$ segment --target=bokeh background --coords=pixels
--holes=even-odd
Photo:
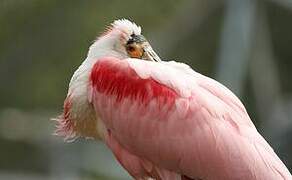
[[[94,40],[113,20],[121,18],[129,18],[143,27],[143,32],[159,55],[166,60],[176,60],[188,63],[196,70],[216,79],[235,92],[244,103],[251,117],[259,130],[274,148],[277,153],[288,167],[292,170],[292,36],[292,0],[146,0],[127,1],[115,0],[85,0],[0,0],[0,180],[23,180],[47,180],[57,179],[84,180],[113,179],[129,179],[128,175],[116,162],[106,146],[89,140],[80,139],[73,143],[64,143],[61,138],[52,136],[54,129],[54,122],[49,121],[50,117],[56,117],[62,110],[62,104],[66,94],[69,81],[72,74],[86,56],[87,50]]]

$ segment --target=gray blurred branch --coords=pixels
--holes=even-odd
[[[247,66],[250,53],[251,49],[252,41],[253,37],[251,32],[254,31],[254,20],[256,16],[256,1],[252,0],[227,0],[227,8],[225,16],[221,38],[221,42],[219,52],[219,56],[217,70],[217,79],[228,87],[232,89],[237,95],[241,95],[244,83],[247,73]]]
[[[288,115],[285,111],[285,105],[282,94],[279,74],[273,53],[271,38],[267,22],[267,18],[265,8],[265,6],[261,6],[258,9],[257,24],[255,33],[255,45],[254,43],[250,67],[250,75],[254,94],[255,94],[257,108],[260,119],[262,119],[262,123],[261,127],[266,131],[264,133],[271,138],[275,138],[279,136],[279,134],[283,134],[283,131],[287,131],[291,124],[289,120]]]

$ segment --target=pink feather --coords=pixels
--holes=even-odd
[[[111,57],[107,57],[98,60],[92,70],[90,78],[93,94],[89,95],[95,108],[106,128],[105,140],[109,147],[122,165],[135,179],[142,179],[149,176],[158,179],[190,179],[213,180],[269,180],[292,179],[291,174],[269,145],[257,131],[240,100],[230,91],[218,82],[193,71],[186,66],[179,68],[170,63],[159,63],[133,59],[119,59]]]

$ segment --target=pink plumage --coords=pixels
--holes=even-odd
[[[156,62],[133,58],[129,58],[125,55],[119,55],[112,53],[99,54],[95,56],[90,56],[77,71],[72,78],[69,90],[71,111],[66,110],[64,118],[60,118],[61,125],[59,131],[63,133],[69,129],[74,131],[74,135],[87,137],[100,138],[107,144],[123,167],[136,179],[145,179],[150,178],[168,180],[181,180],[185,179],[206,180],[273,180],[292,179],[291,174],[269,145],[257,131],[240,100],[224,86],[212,79],[195,72],[188,66],[181,63],[160,61]],[[119,24],[120,22],[113,25],[113,30],[103,38],[111,38],[116,34],[120,42],[128,38],[127,34],[140,33],[135,24]],[[69,131],[67,136],[73,134]],[[68,117],[68,113],[73,118]]]
[[[134,177],[139,178],[139,173],[146,174],[155,171],[154,176],[165,171],[172,171],[173,176],[178,177],[174,172],[196,179],[282,179],[282,177],[291,178],[289,172],[270,147],[253,126],[241,103],[234,96],[230,96],[230,92],[221,85],[210,79],[194,72],[180,80],[193,85],[190,96],[184,97],[177,92],[175,93],[165,82],[169,82],[172,86],[176,86],[169,77],[175,76],[180,77],[182,72],[165,64],[161,65],[161,69],[172,69],[172,71],[165,71],[159,72],[164,79],[157,79],[155,72],[157,66],[154,62],[141,61],[130,59],[121,61],[115,58],[104,58],[96,62],[91,75],[94,96],[93,103],[96,109],[108,130],[106,141],[112,149],[120,162]],[[148,73],[148,78],[141,78],[136,71],[141,69],[135,67],[140,65]],[[136,61],[135,65],[131,67],[132,61]],[[136,164],[135,168],[131,167],[132,163]],[[142,168],[146,172],[140,172]],[[159,176],[164,179],[163,175]]]

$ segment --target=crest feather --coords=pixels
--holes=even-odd
[[[132,22],[127,19],[118,19],[120,20],[115,20],[111,25],[107,27],[105,31],[98,37],[98,39],[107,35],[114,31],[117,32],[123,32],[126,36],[126,38],[130,38],[130,37],[132,34],[139,35],[141,34],[141,27],[137,25],[133,22]]]
[[[141,27],[137,25],[133,22],[130,21],[126,19],[121,19],[119,20],[115,20],[112,24],[112,28],[115,29],[121,30],[127,33],[132,34],[140,35],[141,33]]]

